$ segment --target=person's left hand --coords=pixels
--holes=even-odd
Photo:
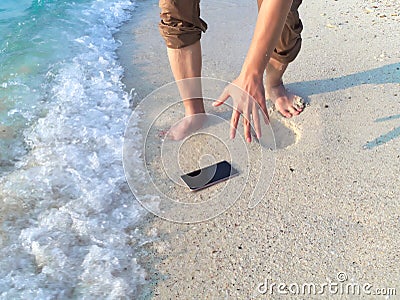
[[[230,136],[233,140],[236,134],[237,127],[241,114],[243,115],[244,135],[247,142],[251,142],[251,116],[252,116],[254,128],[258,139],[261,137],[261,131],[259,111],[260,109],[265,123],[269,124],[269,118],[266,103],[264,86],[262,80],[263,76],[257,76],[253,75],[247,76],[242,73],[230,84],[226,87],[221,95],[212,105],[216,107],[222,105],[231,96],[233,100],[233,110],[231,120],[231,129]]]

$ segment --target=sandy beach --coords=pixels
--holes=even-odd
[[[289,297],[301,299],[340,297],[345,300],[356,297],[348,292],[321,290],[321,285],[332,283],[342,286],[354,285],[360,287],[360,297],[367,299],[396,299],[400,293],[400,259],[399,255],[400,209],[400,41],[398,30],[400,25],[400,5],[397,1],[385,0],[380,1],[350,0],[345,2],[308,0],[301,5],[300,12],[304,26],[302,50],[298,58],[290,66],[284,77],[287,88],[303,97],[309,105],[302,114],[291,119],[284,119],[275,111],[271,115],[277,148],[273,151],[274,169],[261,174],[261,178],[271,178],[268,191],[255,208],[248,208],[248,200],[252,192],[254,177],[245,183],[239,176],[229,193],[234,194],[244,188],[237,201],[220,215],[210,220],[193,224],[184,224],[168,221],[158,217],[151,218],[145,229],[152,241],[146,245],[147,254],[143,257],[151,290],[144,293],[143,298],[160,299],[285,299]],[[141,1],[138,6],[131,21],[123,26],[117,37],[122,43],[118,53],[125,72],[124,82],[128,91],[132,91],[134,106],[153,91],[173,81],[163,40],[159,35],[157,26],[159,9],[156,1]],[[203,77],[232,81],[239,73],[251,38],[257,14],[256,1],[202,1],[202,16],[208,23],[209,29],[202,39],[203,61]],[[320,296],[295,289],[307,283],[314,284]],[[203,191],[203,196],[215,192],[215,188]],[[249,150],[249,156],[254,156],[258,152]],[[171,195],[182,193],[178,188]],[[387,296],[395,291],[397,296]]]

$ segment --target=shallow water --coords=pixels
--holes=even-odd
[[[146,240],[137,228],[144,213],[133,197],[126,183],[122,165],[122,144],[125,125],[130,114],[129,97],[120,81],[124,71],[119,64],[115,52],[119,44],[112,36],[123,22],[134,16],[134,2],[129,0],[31,1],[2,1],[0,5],[0,217],[2,224],[0,231],[0,297],[4,299],[32,299],[76,297],[88,299],[108,296],[112,298],[125,297],[132,298],[144,280],[144,270],[137,262],[139,247]]]

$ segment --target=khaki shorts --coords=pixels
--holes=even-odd
[[[200,8],[199,6],[200,0],[160,0],[159,4],[161,11],[160,16],[161,20],[159,24],[159,30],[166,43],[167,47],[177,49],[185,47],[195,43],[201,38],[201,34],[207,30],[207,25],[200,17]],[[303,26],[299,17],[298,8],[303,0],[293,0],[292,6],[287,18],[283,31],[272,56],[274,58],[280,62],[286,64],[292,62],[297,56],[301,47],[301,33]]]

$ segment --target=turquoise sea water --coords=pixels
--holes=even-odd
[[[40,116],[45,113],[46,106],[42,104],[52,101],[48,94],[51,87],[51,79],[47,73],[57,68],[57,64],[71,58],[77,53],[84,50],[80,44],[73,41],[84,33],[83,29],[89,27],[92,20],[86,18],[78,9],[90,5],[90,1],[85,0],[75,1],[45,1],[41,0],[31,1],[20,1],[2,0],[0,6],[0,97],[1,101],[0,112],[0,121],[3,131],[3,138],[0,147],[0,160],[3,166],[7,166],[20,159],[21,154],[26,153],[26,147],[21,140],[21,130],[29,126]]]
[[[134,298],[138,288],[144,281],[144,271],[136,261],[138,248],[144,239],[137,228],[143,212],[133,199],[125,180],[122,164],[121,152],[125,124],[130,115],[129,98],[121,81],[123,70],[116,57],[116,50],[119,44],[112,36],[123,22],[134,16],[134,3],[130,0],[1,0],[0,5],[0,245],[0,299],[105,298]]]
[[[22,155],[26,154],[27,146],[23,143],[22,130],[31,125],[45,110],[43,103],[51,101],[46,95],[48,90],[44,86],[47,82],[46,74],[54,64],[70,57],[72,53],[70,40],[73,34],[79,35],[79,27],[75,27],[71,19],[74,15],[72,11],[68,19],[63,13],[73,9],[73,4],[61,1],[22,1],[2,0],[0,4],[0,97],[0,122],[3,133],[0,145],[0,160],[3,168],[8,167],[20,159]]]

